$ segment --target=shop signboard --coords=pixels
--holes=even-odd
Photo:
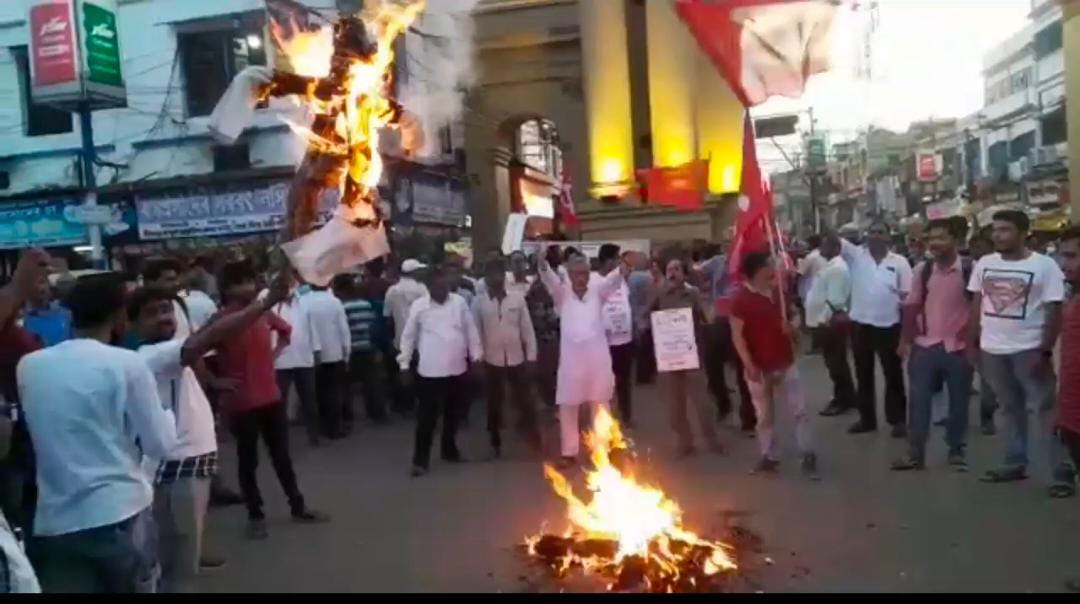
[[[94,109],[126,106],[126,94],[122,71],[122,60],[115,0],[31,0],[29,13],[31,57],[32,95],[35,103],[52,105],[67,110],[75,110],[84,103]]]
[[[0,249],[16,249],[30,247],[51,247],[84,244],[87,240],[86,226],[70,220],[65,215],[65,209],[80,204],[76,199],[61,199],[59,200],[28,200],[0,202]]]
[[[202,187],[136,197],[137,220],[140,239],[146,241],[193,237],[245,234],[279,230],[285,223],[286,198],[289,188],[289,182],[277,181],[268,183],[215,189]],[[338,205],[339,197],[337,190],[326,190],[320,201],[321,219],[325,221]]]

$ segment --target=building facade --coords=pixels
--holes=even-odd
[[[254,121],[233,147],[217,146],[207,130],[208,117],[230,82],[245,66],[267,64],[269,44],[263,0],[218,0],[214,2],[181,2],[173,0],[118,0],[116,12],[123,77],[127,93],[126,107],[93,113],[93,139],[99,161],[94,167],[101,202],[117,205],[136,217],[124,237],[115,241],[114,253],[152,253],[161,249],[274,232],[283,222],[284,194],[307,144],[282,121],[296,109],[289,101],[272,100],[255,111]],[[28,2],[0,2],[0,111],[0,248],[6,231],[27,230],[4,210],[22,206],[49,212],[80,201],[84,188],[80,168],[81,134],[77,117],[33,102],[26,49],[29,39]],[[382,188],[393,217],[403,216],[405,224],[428,223],[447,228],[465,227],[467,183],[462,165],[464,129],[457,118],[441,115],[428,129],[429,145],[422,157],[409,161],[390,159]],[[417,23],[401,45],[407,58],[399,64],[398,78],[415,87],[421,82],[436,95],[457,85],[423,71],[443,38],[453,36],[452,19],[434,16]],[[84,243],[84,229],[68,222],[61,216],[30,228],[43,234],[25,242],[46,244],[57,241],[46,236],[51,229],[76,233],[67,243]],[[332,16],[327,3],[305,2]],[[339,0],[344,9],[356,2]]]
[[[496,245],[509,212],[531,211],[528,205],[542,206],[561,192],[564,174],[568,174],[581,223],[580,231],[560,234],[587,239],[650,239],[659,242],[719,238],[728,221],[741,170],[742,107],[679,21],[669,0],[481,0],[474,11],[477,46],[477,80],[469,95],[466,134],[474,232],[478,249]],[[678,212],[660,205],[641,202],[634,180],[635,170],[680,165],[698,158],[710,158],[709,197],[702,211]],[[545,222],[541,209],[529,225],[534,234],[564,231],[558,223]]]

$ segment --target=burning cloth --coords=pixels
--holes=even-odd
[[[286,224],[282,233],[282,250],[306,282],[326,286],[334,276],[390,251],[379,209],[378,185],[383,171],[383,152],[408,156],[424,146],[424,136],[419,121],[389,96],[392,87],[393,43],[423,9],[424,1],[376,3],[376,7],[355,15],[341,15],[331,23],[311,9],[290,0],[267,0],[268,31],[272,42],[272,67],[248,67],[236,77],[210,117],[209,130],[223,144],[233,144],[252,121],[257,104],[271,97],[297,98],[308,117],[287,123],[307,141],[307,149],[291,185],[286,204]],[[340,192],[340,204],[324,226],[316,228],[321,194],[327,187]],[[400,148],[390,149],[390,142],[380,145],[382,134],[392,129],[400,132]]]

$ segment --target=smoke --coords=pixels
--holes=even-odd
[[[437,158],[442,152],[443,130],[453,128],[465,111],[465,92],[476,82],[474,37],[475,29],[471,12],[479,0],[427,0],[426,8],[412,26],[396,61],[404,68],[399,73],[399,101],[410,111],[418,116],[425,130],[426,144],[419,154],[420,158]]]

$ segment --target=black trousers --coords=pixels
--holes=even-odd
[[[306,367],[304,368],[278,369],[276,373],[277,381],[283,402],[287,403],[291,385],[295,384],[301,407],[301,416],[304,422],[310,443],[318,443],[319,437],[316,378],[315,367]]]
[[[852,345],[858,386],[857,391],[858,407],[862,422],[871,427],[877,427],[875,369],[875,357],[880,361],[885,379],[885,413],[887,422],[892,426],[906,424],[906,398],[903,374],[902,361],[897,351],[900,342],[901,330],[900,325],[884,328],[858,323],[852,323]]]
[[[439,416],[442,416],[442,430],[440,444],[442,458],[449,460],[461,459],[456,443],[456,432],[462,409],[466,403],[469,392],[467,373],[457,376],[438,378],[416,377],[416,390],[418,398],[417,421],[415,436],[413,464],[419,467],[428,468],[430,461],[430,453],[435,429]]]
[[[740,403],[738,409],[742,430],[753,430],[756,426],[756,415],[747,385],[741,360],[734,348],[729,318],[719,317],[707,327],[706,337],[705,366],[709,386],[715,400],[720,419],[726,418],[734,409],[726,379],[725,366],[730,364],[734,367]]]
[[[857,404],[857,398],[848,357],[849,342],[850,338],[848,325],[826,325],[814,329],[814,338],[821,351],[829,376],[833,384],[833,397],[830,404],[845,409],[855,408]]]
[[[636,351],[634,341],[625,344],[609,347],[615,381],[615,391],[618,404],[620,418],[624,421],[629,421],[633,420],[632,403],[632,390],[633,386],[632,377],[633,364]]]
[[[654,345],[651,329],[645,329],[636,342],[637,351],[636,368],[636,380],[638,384],[650,384],[656,381],[657,369]]]
[[[324,436],[333,436],[343,433],[344,415],[347,381],[347,365],[345,361],[328,363],[320,363],[316,368],[316,395],[320,427]]]
[[[397,358],[399,351],[392,348],[389,354],[384,355],[384,366],[392,394],[392,400],[393,410],[400,415],[408,415],[412,413],[416,406],[417,392],[414,384],[410,384],[403,380]],[[418,355],[414,354],[410,368],[411,374],[416,375],[418,364]]]
[[[387,420],[387,411],[385,401],[380,386],[380,363],[379,354],[373,350],[353,352],[350,358],[348,372],[349,390],[344,408],[344,422],[347,427],[352,425],[354,421],[353,403],[358,388],[364,402],[365,413],[368,419],[375,422],[381,422]]]
[[[513,403],[517,408],[517,431],[525,436],[529,445],[536,449],[540,449],[540,433],[538,427],[535,407],[525,366],[502,367],[486,364],[487,416],[487,425],[493,449],[500,450],[502,445],[501,430],[502,432],[506,395],[508,391]]]
[[[238,414],[232,418],[232,430],[236,441],[239,484],[244,497],[250,519],[264,519],[262,496],[257,483],[256,474],[258,463],[258,440],[260,435],[267,448],[273,467],[294,514],[305,510],[304,498],[299,490],[289,451],[288,440],[288,421],[284,403],[275,403]]]

